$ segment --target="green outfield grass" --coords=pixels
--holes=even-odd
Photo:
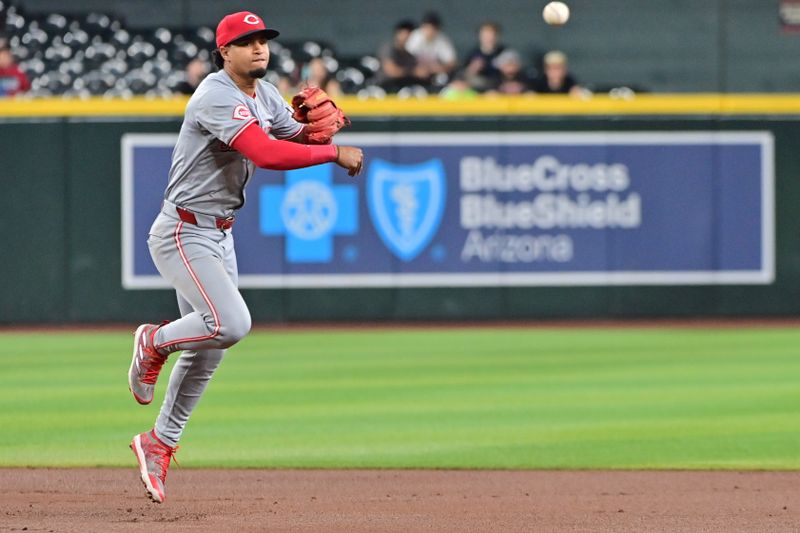
[[[631,468],[800,469],[800,330],[772,329],[536,329],[312,331],[256,331],[229,352],[184,434],[179,459],[184,467],[410,467],[437,468]],[[132,333],[0,333],[0,466],[132,466],[133,459],[127,445],[133,434],[151,427],[168,379],[163,374],[152,406],[138,406],[126,390]]]

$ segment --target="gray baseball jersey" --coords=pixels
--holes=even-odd
[[[245,199],[245,187],[256,168],[254,164],[230,146],[245,128],[255,122],[266,132],[278,139],[288,139],[298,134],[303,126],[292,118],[291,109],[273,84],[258,80],[255,97],[251,97],[242,92],[226,72],[222,70],[208,76],[199,86],[189,101],[174,152],[165,199],[177,205],[195,212],[221,217],[232,216],[235,210],[243,206]]]

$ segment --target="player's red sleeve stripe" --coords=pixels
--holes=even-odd
[[[251,119],[244,123],[242,126],[231,139],[227,144],[229,145],[227,146],[232,146],[235,141],[248,126],[258,121],[257,120],[256,118],[251,118]]]
[[[260,168],[275,170],[288,170],[302,168],[335,161],[337,156],[337,148],[333,145],[314,145],[300,144],[284,140],[277,140],[270,138],[259,126],[249,125],[230,146],[248,158]]]
[[[184,251],[180,236],[180,232],[185,222],[180,221],[176,227],[174,234],[174,239],[177,245],[181,258],[191,277],[198,288],[206,304],[212,312],[214,323],[214,329],[211,334],[197,337],[179,339],[167,342],[155,347],[158,350],[167,347],[173,346],[181,343],[201,341],[211,339],[218,335],[220,328],[220,323],[217,312],[214,306],[201,283],[197,277]]]

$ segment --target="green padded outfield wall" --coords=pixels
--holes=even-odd
[[[508,131],[537,132],[748,130],[773,132],[775,142],[776,276],[774,283],[763,285],[428,288],[323,289],[263,289],[243,291],[256,322],[321,321],[523,319],[716,316],[787,316],[800,314],[800,123],[794,118],[760,118],[574,117],[537,117],[439,118],[432,120],[408,118],[360,118],[353,127],[354,132]],[[174,316],[177,310],[171,290],[123,290],[121,283],[121,229],[120,140],[125,133],[176,133],[181,122],[175,118],[139,120],[74,118],[0,120],[0,179],[5,187],[0,200],[0,223],[6,236],[0,275],[0,323],[119,322],[153,321]]]

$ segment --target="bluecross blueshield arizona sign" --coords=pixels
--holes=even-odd
[[[354,179],[332,164],[285,172],[257,170],[247,187],[247,203],[238,215],[235,230],[241,287],[345,287],[658,284],[768,284],[774,279],[773,138],[769,132],[605,132],[596,133],[464,133],[344,134],[337,141],[363,147],[366,157],[365,175]],[[146,245],[147,231],[160,206],[176,136],[131,134],[123,137],[123,284],[127,289],[167,287],[150,260]]]

